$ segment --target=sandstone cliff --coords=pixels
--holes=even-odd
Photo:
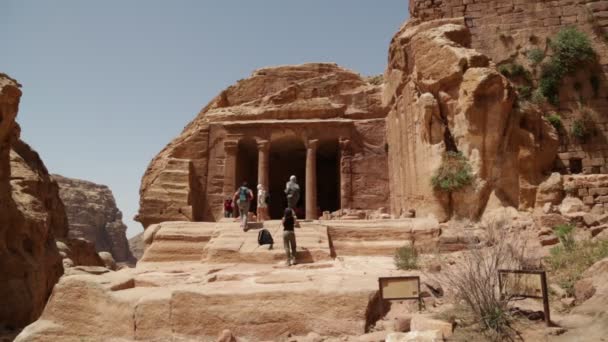
[[[68,238],[68,228],[66,212],[60,197],[57,183],[52,179],[37,152],[19,138],[21,128],[15,123],[21,93],[19,84],[4,74],[0,74],[0,297],[2,301],[0,308],[0,325],[10,329],[20,328],[33,321],[40,315],[55,284],[64,272],[64,266],[85,265],[103,266],[103,263],[90,244],[83,240]]]
[[[68,178],[58,175],[52,175],[59,185],[59,194],[66,208],[69,227],[69,238],[82,238],[93,243],[98,253],[104,251],[111,253],[116,262],[134,262],[126,236],[126,226],[122,221],[122,213],[116,206],[114,197],[110,189],[106,186],[82,180]]]
[[[224,142],[235,137],[267,141],[291,135],[302,141],[306,142],[311,134],[322,134],[337,141],[343,133],[350,138],[340,142],[349,153],[349,160],[340,167],[349,174],[350,179],[343,178],[345,192],[342,196],[342,207],[375,209],[388,206],[388,181],[384,131],[386,110],[381,103],[381,86],[371,84],[355,73],[333,64],[311,63],[309,64],[264,68],[256,71],[249,77],[224,90],[205,107],[191,123],[152,160],[142,179],[140,191],[140,208],[136,219],[146,227],[164,221],[214,221],[222,217],[222,201],[234,191],[234,179],[225,179],[226,169],[235,166],[228,163],[224,146]]]
[[[56,183],[52,181],[37,154],[26,144],[19,140],[19,128],[15,122],[21,94],[20,86],[17,82],[2,74],[0,78],[0,295],[2,302],[0,309],[0,325],[9,328],[19,328],[36,319],[41,313],[54,285],[63,273],[61,257],[55,245],[55,237],[67,235],[67,223],[63,206],[58,196]]]
[[[145,244],[143,238],[143,232],[134,236],[128,240],[129,246],[129,248],[133,256],[138,260],[140,260],[143,255],[145,247]]]

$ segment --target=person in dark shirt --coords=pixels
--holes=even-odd
[[[294,228],[296,224],[296,220],[294,212],[292,208],[286,208],[282,219],[283,231],[283,236],[284,248],[286,253],[287,259],[287,266],[296,265],[296,239],[295,235]]]

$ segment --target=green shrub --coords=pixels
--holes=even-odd
[[[472,170],[466,157],[462,153],[449,151],[443,155],[442,163],[438,169],[435,172],[431,180],[433,186],[436,190],[448,192],[456,191],[472,183],[473,179]]]
[[[414,247],[407,245],[396,249],[394,257],[394,261],[397,268],[403,270],[418,269],[418,253]]]
[[[546,117],[549,122],[553,126],[559,131],[562,127],[562,123],[561,116],[558,114],[552,114]]]
[[[518,88],[517,86],[517,91],[521,99],[525,100],[527,101],[531,99],[532,95],[532,88],[529,86],[519,86]]]
[[[584,121],[584,120],[580,119],[576,119],[573,123],[572,130],[571,132],[574,137],[580,140],[583,140],[587,138],[589,134],[588,130]]]
[[[545,53],[540,49],[537,48],[530,50],[527,52],[527,56],[532,65],[536,65],[540,64],[545,57]]]
[[[509,63],[498,66],[498,71],[506,77],[511,78],[516,78],[520,77],[529,82],[532,80],[531,73],[527,70],[521,64],[515,63]]]
[[[538,105],[545,103],[547,100],[539,89],[536,89],[532,94],[531,101],[536,104],[540,104]]]
[[[551,279],[558,284],[571,295],[573,295],[574,289],[574,284],[579,280],[584,271],[598,261],[608,257],[608,240],[593,241],[573,242],[572,248],[568,249],[561,245],[556,246],[551,249],[550,254],[546,259],[550,274]]]
[[[563,247],[567,250],[571,250],[574,246],[575,243],[573,235],[574,226],[568,224],[559,225],[553,228],[554,233],[558,238]]]
[[[595,55],[590,41],[586,35],[573,27],[568,27],[559,31],[555,38],[550,44],[553,54],[550,60],[542,66],[539,88],[544,97],[552,104],[557,105],[559,98],[559,89],[562,80],[565,75],[574,71],[582,65],[592,60]]]

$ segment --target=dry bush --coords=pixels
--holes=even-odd
[[[442,275],[440,280],[470,312],[474,320],[490,339],[498,340],[511,338],[515,332],[511,327],[513,318],[509,311],[509,304],[516,298],[509,296],[501,295],[499,288],[499,276],[498,271],[502,269],[521,269],[525,262],[525,245],[522,240],[510,238],[508,231],[508,221],[502,217],[487,223],[485,227],[487,237],[486,246],[471,246],[468,251],[464,253],[462,262],[452,267],[446,268]],[[509,288],[517,288],[516,284],[508,284]]]

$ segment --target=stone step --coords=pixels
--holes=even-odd
[[[413,241],[407,240],[388,240],[382,241],[344,240],[342,241],[332,241],[332,242],[336,255],[341,256],[357,256],[361,255],[370,256],[392,256],[395,254],[395,250],[404,246],[411,246]]]
[[[195,261],[200,262],[204,255],[205,247],[215,234],[216,227],[215,223],[180,222],[166,222],[148,227],[148,231],[146,233],[151,235],[152,243],[147,247],[141,260],[143,262],[183,261]]]

